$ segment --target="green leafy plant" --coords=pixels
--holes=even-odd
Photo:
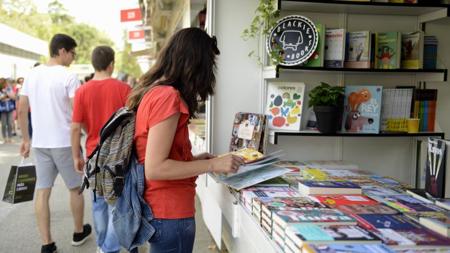
[[[308,102],[309,107],[318,106],[338,106],[340,101],[344,95],[344,87],[338,86],[332,86],[326,83],[322,82],[321,81],[321,85],[317,86],[310,91],[309,94],[309,104]]]
[[[268,36],[271,30],[276,24],[280,14],[279,10],[276,8],[277,0],[260,0],[251,23],[249,27],[243,30],[241,36],[245,41],[252,39],[258,39],[262,36]],[[276,64],[282,61],[282,56],[283,52],[280,46],[275,46],[270,55],[269,56],[271,63]],[[259,56],[255,56],[255,52],[253,49],[248,55],[249,57],[256,58],[259,63],[261,63],[261,59]]]

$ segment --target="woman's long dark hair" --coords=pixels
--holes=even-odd
[[[136,111],[144,95],[153,87],[157,85],[168,85],[172,86],[179,91],[183,99],[187,104],[189,109],[190,117],[194,117],[198,109],[198,104],[197,100],[199,96],[202,101],[206,100],[208,95],[214,94],[215,78],[215,56],[219,54],[215,37],[211,38],[207,33],[198,28],[185,28],[174,34],[160,53],[156,62],[151,69],[140,78],[139,84],[135,86],[130,95],[127,102],[127,106],[132,110]]]

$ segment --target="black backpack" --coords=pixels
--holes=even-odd
[[[125,176],[128,170],[133,150],[133,144],[135,129],[135,112],[126,107],[122,107],[114,113],[101,129],[99,142],[94,150],[86,162],[84,169],[84,176],[80,191],[81,192],[85,189],[93,185],[94,197],[96,201],[96,195],[103,196],[105,200],[108,204],[114,204],[118,197],[120,197],[124,186]]]

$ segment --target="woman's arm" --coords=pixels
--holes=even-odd
[[[243,162],[242,158],[232,155],[228,155],[218,158],[204,160],[186,161],[177,161],[168,158],[171,149],[179,119],[181,113],[177,113],[163,121],[150,128],[148,134],[145,158],[145,172],[147,179],[158,180],[171,180],[188,178],[208,172],[224,172],[222,173],[236,172],[239,167]]]

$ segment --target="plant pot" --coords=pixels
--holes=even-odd
[[[320,132],[323,133],[327,134],[336,133],[340,126],[339,122],[342,117],[339,114],[339,107],[333,106],[314,106],[314,110],[317,120],[317,127]]]

